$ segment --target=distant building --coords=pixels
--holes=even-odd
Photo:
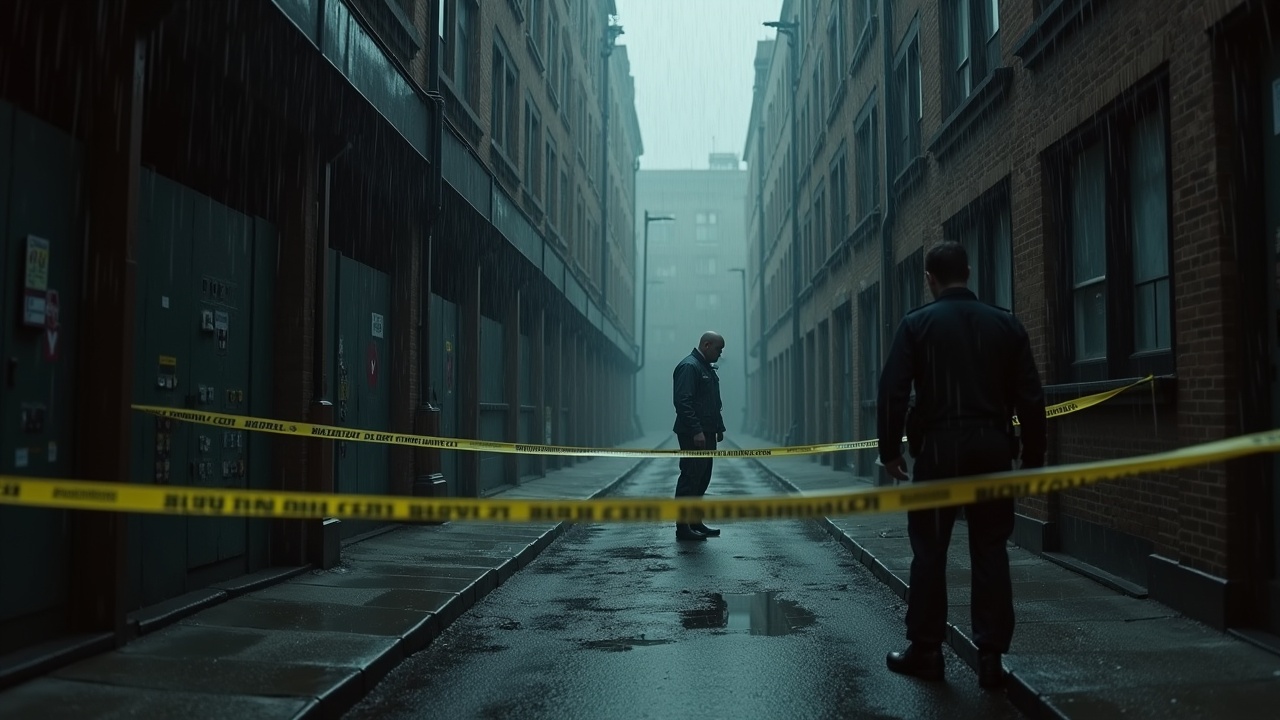
[[[641,335],[647,346],[642,352],[644,363],[637,382],[637,409],[645,432],[671,427],[674,417],[671,382],[673,366],[694,348],[703,331],[716,330],[726,337],[726,350],[719,363],[725,422],[731,430],[742,427],[746,399],[745,365],[747,346],[744,334],[743,279],[747,247],[743,210],[746,199],[747,178],[735,153],[712,153],[707,170],[655,170],[638,172],[636,205],[638,250],[638,306],[643,317],[645,309],[645,273],[648,281],[647,331]],[[647,272],[644,260],[645,211],[652,216],[672,216],[676,220],[649,222]]]

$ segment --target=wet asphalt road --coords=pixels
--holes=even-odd
[[[810,718],[1014,718],[1020,715],[1002,695],[980,691],[974,672],[947,651],[947,684],[929,684],[892,674],[885,668],[885,654],[903,644],[903,603],[813,523],[805,520],[722,524],[723,536],[702,542],[676,542],[672,526],[635,524],[576,526],[527,567],[462,616],[429,647],[406,661],[345,717],[354,719],[433,718]],[[710,493],[719,495],[774,494],[778,491],[747,460],[717,461]],[[669,496],[678,472],[675,460],[653,460],[615,494],[635,496]]]

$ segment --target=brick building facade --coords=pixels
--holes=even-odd
[[[922,252],[943,239],[960,240],[970,249],[974,289],[983,300],[1013,309],[1029,329],[1051,402],[1064,400],[1154,375],[1156,380],[1099,407],[1051,422],[1052,463],[1071,463],[1166,450],[1280,424],[1275,388],[1277,173],[1276,13],[1263,2],[1106,2],[1102,0],[961,0],[833,3],[826,0],[787,0],[774,52],[761,52],[747,151],[752,180],[752,327],[763,328],[753,386],[760,429],[778,441],[806,442],[873,436],[877,368],[902,314],[927,300],[922,283]],[[1254,459],[1114,482],[1020,503],[1018,542],[1220,627],[1280,629],[1275,474],[1269,459]],[[869,458],[822,458],[870,475]],[[848,178],[843,201],[831,202],[832,177]],[[791,61],[798,67],[795,105],[787,72]],[[829,389],[848,402],[821,405]],[[792,117],[799,153],[790,153]]]

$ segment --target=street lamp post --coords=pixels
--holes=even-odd
[[[642,277],[643,293],[641,321],[641,344],[640,361],[633,379],[633,397],[637,397],[635,390],[635,385],[641,371],[644,367],[647,355],[647,304],[648,288],[649,225],[653,222],[670,222],[675,221],[676,217],[668,215],[653,215],[646,209],[644,213],[643,248],[643,273]],[[643,427],[641,423],[638,408],[638,403],[633,403],[634,421],[639,432],[643,436]]]
[[[787,444],[795,444],[803,441],[804,434],[803,423],[804,412],[803,399],[803,369],[800,359],[801,347],[799,323],[799,303],[801,278],[800,247],[798,223],[799,185],[798,177],[799,153],[797,138],[797,111],[799,80],[798,73],[798,55],[799,23],[795,21],[771,21],[763,24],[788,36],[789,68],[791,77],[790,138],[791,226],[792,246],[791,251],[792,279],[792,348],[791,352],[792,400],[792,430],[788,433]]]
[[[746,299],[746,268],[728,268],[729,272],[739,273],[741,281],[742,319],[743,333],[739,347],[743,348],[742,355],[743,359],[744,393],[744,400],[742,424],[739,431],[746,431],[748,424],[748,415],[750,404],[750,381],[747,370],[748,354],[747,350],[749,346],[747,338],[747,319],[748,311]]]
[[[601,233],[600,299],[602,311],[607,317],[610,309],[608,297],[609,258],[610,247],[609,242],[608,202],[609,188],[608,162],[609,148],[608,142],[611,109],[610,94],[610,61],[617,38],[624,30],[611,19],[605,26],[601,55],[602,78],[601,109],[602,124],[601,129],[601,175],[600,179]]]

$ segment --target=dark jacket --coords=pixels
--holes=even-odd
[[[713,367],[696,350],[679,362],[673,371],[673,399],[676,415],[673,431],[678,434],[719,433],[725,430],[721,413],[722,405],[719,388],[719,379]]]
[[[915,438],[935,430],[980,426],[1000,428],[1012,433],[1011,415],[1016,414],[1021,425],[1022,460],[1025,467],[1043,466],[1047,442],[1044,395],[1027,334],[1019,320],[1008,310],[983,303],[969,289],[944,290],[938,299],[904,316],[897,332],[880,380],[878,402],[878,436],[881,461],[886,463],[901,456],[901,437],[906,426],[913,447],[920,442]],[[908,423],[908,400],[914,384],[915,398]]]

